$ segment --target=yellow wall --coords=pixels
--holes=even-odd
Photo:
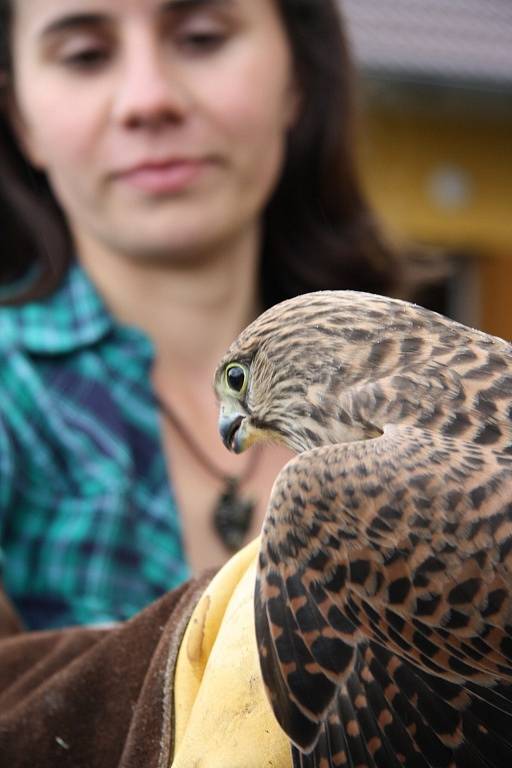
[[[506,255],[489,254],[481,258],[479,262],[480,290],[482,306],[482,321],[481,326],[484,330],[512,341],[512,259],[510,249]]]
[[[361,133],[361,163],[369,195],[384,221],[392,231],[410,238],[440,245],[477,256],[481,295],[480,326],[486,330],[512,339],[512,113],[477,110],[437,109],[433,99],[427,107],[409,107],[403,102],[393,106],[368,107]]]

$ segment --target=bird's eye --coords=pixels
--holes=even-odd
[[[228,389],[237,394],[243,394],[247,388],[248,376],[247,368],[238,363],[232,363],[227,366],[225,373],[225,378]]]

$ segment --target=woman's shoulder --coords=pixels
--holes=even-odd
[[[0,289],[0,355],[10,350],[29,355],[51,355],[67,353],[88,344],[95,342],[109,331],[112,325],[112,319],[92,284],[82,269],[76,264],[72,264],[57,289],[48,295],[21,303],[5,303],[14,295],[12,285]]]

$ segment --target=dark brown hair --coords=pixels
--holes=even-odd
[[[393,289],[398,281],[398,259],[383,238],[362,191],[355,166],[353,141],[354,121],[352,65],[336,0],[276,0],[290,41],[301,98],[301,113],[289,136],[287,152],[280,181],[265,210],[261,278],[262,297],[265,307],[302,292],[330,288],[350,288],[384,293]],[[57,287],[69,264],[72,252],[71,238],[64,218],[44,176],[29,165],[17,146],[8,118],[8,99],[14,97],[11,91],[10,28],[10,0],[0,0],[0,75],[5,72],[5,82],[0,84],[0,284],[13,281],[35,265],[37,270],[28,290],[9,300],[25,301],[49,294]]]

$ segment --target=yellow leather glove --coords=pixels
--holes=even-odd
[[[171,768],[292,768],[290,744],[274,717],[265,695],[259,667],[254,629],[253,600],[256,561],[260,540],[255,540],[230,560],[213,579],[196,606],[182,641],[176,666],[174,692],[175,732],[175,755]]]

